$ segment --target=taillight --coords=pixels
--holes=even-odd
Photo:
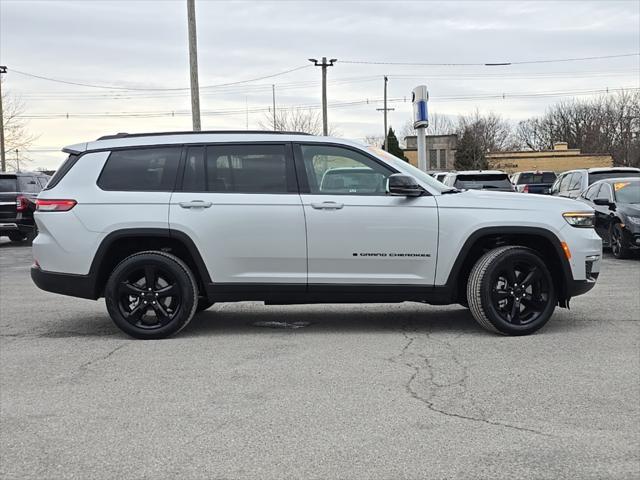
[[[527,184],[525,184],[522,191],[524,193],[529,193],[529,185]]]
[[[27,210],[28,206],[28,200],[25,196],[18,195],[16,198],[16,210],[17,212],[21,212]]]
[[[74,207],[78,203],[74,200],[63,199],[62,200],[36,199],[36,209],[41,212],[58,211],[68,211]]]

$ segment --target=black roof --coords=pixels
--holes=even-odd
[[[194,134],[272,134],[295,135],[312,135],[304,132],[280,131],[260,130],[211,130],[207,131],[184,131],[162,132],[138,133],[124,133],[124,132],[111,135],[100,136],[96,141],[125,138],[151,136],[179,135]]]

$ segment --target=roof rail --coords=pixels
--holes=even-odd
[[[136,137],[173,135],[198,134],[272,134],[295,135],[312,135],[305,132],[281,131],[259,130],[210,130],[208,131],[183,131],[165,132],[135,133],[131,134],[123,132],[111,135],[100,136],[96,141]]]

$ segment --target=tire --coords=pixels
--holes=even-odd
[[[196,312],[200,312],[206,310],[212,306],[215,302],[213,302],[209,301],[206,297],[200,297],[198,300],[197,309],[196,307]]]
[[[18,231],[12,231],[7,234],[9,238],[12,242],[23,242],[27,238],[25,235]]]
[[[114,268],[106,284],[105,293],[106,306],[113,321],[121,330],[133,337],[141,339],[157,339],[166,338],[179,332],[191,321],[198,305],[198,292],[197,283],[188,266],[176,256],[161,251],[143,251],[127,257]]]
[[[507,246],[494,249],[483,255],[472,268],[467,286],[467,297],[471,313],[479,324],[489,331],[506,335],[525,335],[533,333],[546,324],[555,309],[557,297],[551,274],[538,253],[531,249],[518,246]]]
[[[619,223],[614,223],[611,228],[610,238],[611,250],[615,258],[620,259],[625,259],[631,257],[631,251],[625,244],[624,234],[622,228]]]

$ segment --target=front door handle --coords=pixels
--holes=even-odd
[[[193,201],[183,202],[179,202],[180,207],[185,208],[208,208],[212,206],[212,202],[205,201],[201,200],[191,200]]]
[[[317,209],[331,210],[335,210],[342,209],[344,205],[340,203],[329,201],[325,202],[319,203],[311,203],[312,208]]]

